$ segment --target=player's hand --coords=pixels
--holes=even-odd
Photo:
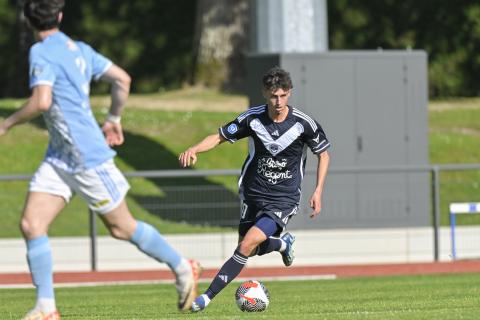
[[[195,164],[197,160],[196,152],[191,148],[188,149],[179,155],[179,162],[182,167],[187,167]]]
[[[103,126],[102,130],[106,138],[106,141],[109,146],[114,146],[123,144],[124,140],[123,132],[122,127],[120,123],[115,123],[108,121],[106,121]]]
[[[320,214],[321,208],[321,192],[317,191],[315,191],[311,197],[310,200],[309,204],[313,211],[311,212],[310,217],[310,218],[314,218],[318,215]]]

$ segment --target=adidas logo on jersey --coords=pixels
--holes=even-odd
[[[271,135],[273,136],[277,136],[278,138],[279,134],[278,130],[275,130],[274,133],[273,131]]]

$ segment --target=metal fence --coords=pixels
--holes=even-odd
[[[166,170],[164,171],[141,171],[124,173],[133,186],[130,195],[141,208],[151,214],[159,216],[166,220],[203,224],[221,227],[235,227],[238,221],[239,203],[236,191],[236,182],[240,170]],[[410,166],[354,167],[333,168],[329,169],[329,175],[345,174],[382,173],[402,172],[407,173],[430,173],[431,181],[431,191],[432,225],[434,237],[433,241],[434,245],[433,254],[435,261],[439,261],[439,234],[440,224],[449,224],[444,220],[447,215],[447,208],[440,207],[446,203],[457,201],[474,201],[480,199],[462,199],[462,194],[472,194],[471,190],[467,193],[466,188],[474,189],[473,193],[480,188],[480,164],[442,164],[440,165]],[[97,266],[96,243],[97,228],[95,215],[90,212],[88,223],[90,229],[91,245],[91,268],[95,271]],[[0,183],[24,183],[32,177],[28,175],[2,175],[0,179]],[[1,188],[0,196],[1,203],[8,201],[10,188]],[[139,190],[135,186],[140,180],[149,182]],[[15,205],[15,209],[21,210],[22,203]],[[315,174],[315,172],[307,170],[306,174]],[[199,213],[192,216],[192,211]],[[461,177],[462,173],[468,176]],[[18,215],[18,211],[13,214]]]

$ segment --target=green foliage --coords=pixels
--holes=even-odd
[[[466,0],[457,1],[441,0],[428,0],[424,1],[408,0],[401,1],[385,0],[362,1],[358,0],[337,0],[328,2],[329,17],[330,49],[374,49],[378,48],[389,49],[425,49],[429,56],[429,78],[430,96],[435,97],[458,96],[476,96],[480,91],[480,86],[477,79],[480,71],[480,59],[478,54],[480,47],[480,3]]]
[[[19,90],[23,90],[24,93],[27,88],[27,84],[25,80],[28,72],[25,68],[27,56],[25,52],[21,52],[19,45],[21,41],[28,41],[31,39],[20,39],[20,30],[17,19],[16,5],[16,1],[10,1],[4,0],[0,2],[0,50],[1,54],[0,65],[0,97],[19,95]]]
[[[165,88],[179,87],[186,82],[192,67],[193,35],[195,16],[195,3],[188,0],[165,0],[159,1],[147,0],[137,1],[133,0],[115,2],[88,0],[86,1],[68,1],[65,10],[65,17],[61,27],[65,32],[73,37],[85,41],[127,70],[134,78],[132,90],[136,92],[156,92]]]
[[[176,297],[173,285],[169,284],[143,285],[127,285],[69,288],[57,288],[56,293],[57,303],[63,318],[72,319],[250,319],[294,319],[337,320],[363,319],[378,320],[401,319],[409,320],[434,319],[477,319],[480,312],[480,274],[453,274],[449,275],[381,277],[373,278],[355,278],[334,280],[284,281],[266,281],[265,284],[271,294],[270,304],[267,310],[261,313],[242,313],[235,304],[234,293],[238,283],[231,283],[213,300],[207,309],[200,313],[181,313],[176,310]],[[20,318],[34,302],[34,289],[0,289],[2,300],[0,311],[4,320]],[[201,290],[206,289],[207,283],[200,285]]]
[[[480,68],[480,2],[468,0],[426,0],[422,1],[412,0],[397,1],[391,0],[336,0],[328,2],[329,40],[331,49],[404,49],[409,48],[426,50],[429,57],[429,88],[431,97],[475,96],[480,93],[478,77]],[[166,89],[179,87],[192,80],[195,56],[194,37],[196,2],[189,0],[147,0],[107,1],[85,0],[81,1],[67,1],[62,29],[74,38],[85,41],[127,70],[134,79],[132,88],[134,92],[157,92]],[[0,34],[0,51],[2,55],[0,62],[0,97],[19,96],[25,95],[27,90],[27,55],[19,44],[32,41],[19,24],[16,1],[0,1],[0,29],[5,31]],[[216,61],[198,66],[197,74],[198,80],[209,85],[217,85],[222,75],[212,72],[218,66]],[[103,85],[93,89],[97,93],[106,91],[107,87]]]
[[[189,80],[193,62],[193,43],[195,16],[195,2],[188,0],[167,0],[157,1],[149,0],[107,1],[86,0],[82,1],[66,1],[61,29],[74,39],[86,42],[129,72],[134,80],[132,90],[136,92],[157,92],[166,88],[180,87]],[[6,1],[0,1],[0,51],[2,55],[0,62],[0,97],[21,96],[27,94],[28,86],[26,81],[27,73],[27,52],[21,52],[20,41],[26,42],[25,51],[33,40],[30,32],[21,33],[20,25],[17,21],[17,1]],[[93,92],[106,92],[107,87],[104,85],[95,87]],[[20,35],[27,39],[19,39]]]

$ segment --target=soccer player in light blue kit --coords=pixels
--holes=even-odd
[[[98,213],[113,237],[131,242],[148,255],[168,265],[176,275],[176,287],[179,295],[178,306],[181,310],[189,309],[195,295],[199,269],[198,262],[186,259],[170,246],[154,227],[144,222],[135,220],[128,209],[125,199],[129,184],[113,162],[115,153],[109,146],[122,145],[123,139],[120,115],[128,97],[131,79],[126,72],[83,42],[74,41],[59,30],[65,0],[26,0],[24,7],[24,13],[38,40],[30,49],[30,87],[32,91],[29,100],[17,111],[0,123],[0,135],[5,134],[11,127],[29,120],[42,113],[48,129],[50,139],[45,158],[31,180],[21,222],[21,230],[26,240],[28,263],[37,294],[36,306],[23,318],[44,320],[61,319],[55,303],[52,272],[52,254],[47,233],[49,226],[76,192],[88,203],[90,209]],[[111,86],[111,106],[105,122],[101,130],[93,116],[89,101],[89,88],[91,78],[108,82]]]

